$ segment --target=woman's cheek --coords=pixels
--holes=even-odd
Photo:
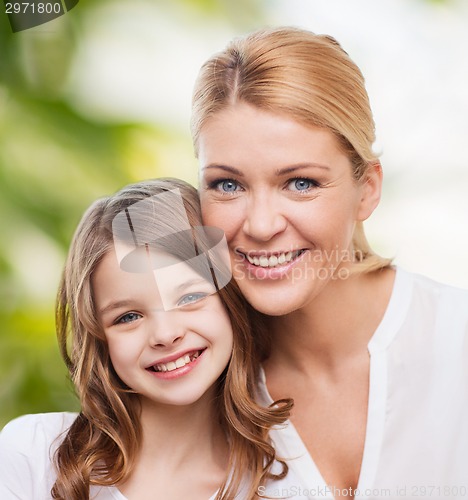
[[[238,218],[235,210],[222,203],[211,202],[202,198],[201,197],[202,216],[204,225],[217,227],[223,230],[226,236],[228,243],[232,237],[236,224],[238,224]]]

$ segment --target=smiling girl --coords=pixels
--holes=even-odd
[[[181,181],[162,179],[128,186],[113,196],[98,200],[86,212],[74,236],[59,290],[57,306],[57,329],[60,348],[81,401],[81,413],[58,413],[23,416],[8,424],[0,435],[0,498],[82,500],[90,498],[103,499],[252,499],[270,482],[280,488],[288,468],[277,457],[268,440],[268,429],[287,418],[292,403],[286,400],[265,410],[253,400],[256,366],[246,307],[222,258],[224,234],[214,228],[201,228],[198,197],[195,189]]]

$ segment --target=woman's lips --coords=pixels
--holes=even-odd
[[[250,254],[248,253],[244,255],[250,263],[258,267],[267,268],[271,268],[287,264],[296,258],[305,250],[300,249],[299,250],[282,252],[259,254]]]
[[[291,268],[299,262],[303,260],[303,256],[307,250],[305,249],[301,249],[295,251],[283,252],[272,254],[246,254],[239,252],[237,253],[242,256],[242,264],[250,275],[257,279],[265,280],[266,279],[279,279],[285,276]]]

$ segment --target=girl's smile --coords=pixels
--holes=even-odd
[[[231,357],[233,334],[229,318],[212,284],[183,261],[166,268],[145,272],[126,272],[121,269],[114,251],[110,251],[99,264],[94,276],[93,285],[97,310],[106,338],[113,367],[120,378],[127,386],[142,396],[143,400],[158,404],[188,405],[196,402],[210,389],[226,367]]]
[[[164,359],[156,362],[147,367],[146,370],[156,377],[162,379],[170,380],[184,375],[190,372],[199,362],[205,350],[205,347],[200,349],[192,349],[187,351],[183,354],[175,354]]]

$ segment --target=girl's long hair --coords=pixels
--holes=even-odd
[[[115,216],[138,201],[179,188],[191,228],[202,224],[197,191],[191,186],[177,179],[158,179],[139,183],[128,186],[113,196],[96,201],[85,213],[75,233],[60,284],[56,307],[57,335],[60,349],[81,402],[81,412],[70,428],[55,455],[57,478],[51,492],[54,499],[69,500],[88,500],[90,485],[112,486],[125,481],[131,473],[142,439],[139,399],[118,377],[112,366],[103,330],[98,321],[93,298],[92,276],[104,255],[113,248],[112,222]],[[287,472],[287,465],[277,457],[268,437],[268,429],[287,420],[292,406],[292,400],[281,400],[267,409],[255,403],[255,389],[260,363],[256,354],[250,321],[251,312],[233,279],[228,285],[217,291],[230,317],[233,329],[233,352],[229,364],[217,383],[216,416],[225,431],[230,451],[228,472],[217,496],[217,500],[232,500],[247,478],[247,498],[257,498],[258,487],[269,478],[282,478]],[[182,227],[183,222],[172,214],[170,205],[159,218],[160,224],[176,231]],[[269,469],[276,460],[283,466],[280,474],[273,474]]]

